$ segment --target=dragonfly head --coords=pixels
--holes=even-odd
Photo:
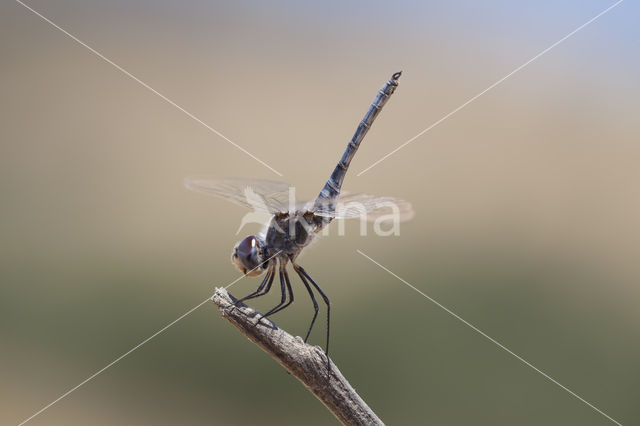
[[[234,248],[231,259],[233,264],[245,275],[252,277],[260,275],[266,268],[266,264],[263,263],[261,248],[261,240],[254,236],[248,236],[236,245]]]

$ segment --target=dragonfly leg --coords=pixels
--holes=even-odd
[[[289,277],[285,268],[287,266],[282,263],[279,271],[279,275],[281,286],[282,298],[280,303],[266,313],[260,316],[258,320],[254,325],[254,327],[258,325],[262,319],[267,317],[289,306],[293,302],[294,298],[292,288],[290,282]],[[286,295],[285,286],[287,288],[290,300],[285,304],[286,300]]]
[[[285,282],[284,283],[282,289],[283,295],[282,302],[278,305],[263,315],[263,319],[278,312],[286,308],[293,302],[294,298],[292,288],[288,274],[285,268],[286,267],[282,267],[280,273],[281,283]],[[285,291],[284,287],[285,283],[287,288],[289,296],[289,300],[285,305],[284,303],[286,299],[284,291]]]
[[[235,307],[242,302],[246,300],[261,296],[267,294],[270,290],[275,277],[275,264],[267,272],[267,274],[257,290],[246,296],[238,300],[234,304]],[[266,288],[263,293],[262,291],[265,286],[266,284]]]
[[[330,302],[327,296],[319,286],[313,279],[305,270],[302,266],[296,265],[298,269],[311,283],[315,289],[319,292],[325,303],[327,307],[327,331],[326,338],[325,355],[327,356],[328,368],[330,370],[330,363],[328,355],[329,340],[330,334]]]
[[[293,266],[295,270],[301,279],[305,286],[308,292],[313,303],[314,309],[314,314],[306,335],[303,341],[306,343],[309,337],[319,311],[319,307],[312,290],[307,280],[300,270],[298,266],[294,264]]]

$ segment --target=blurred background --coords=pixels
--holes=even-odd
[[[398,89],[360,148],[345,182],[346,190],[401,197],[412,202],[417,213],[396,238],[359,237],[357,223],[349,224],[346,237],[329,236],[306,252],[301,261],[333,300],[331,356],[359,393],[386,423],[397,425],[604,425],[613,423],[355,252],[358,248],[623,424],[638,424],[640,377],[640,261],[640,131],[637,114],[640,107],[639,4],[626,1],[360,177],[358,173],[609,6],[612,1],[277,2],[56,1],[30,0],[27,4],[285,175],[281,178],[12,0],[0,5],[0,282],[0,424],[17,424],[238,277],[229,260],[243,208],[184,189],[183,177],[194,174],[282,179],[294,184],[303,198],[317,195],[378,89],[394,71],[404,70]],[[32,420],[32,425],[113,424],[325,425],[338,423],[294,378],[223,320],[212,304],[206,304]],[[294,335],[304,334],[313,308],[298,282],[296,303],[273,319]],[[250,293],[260,280],[243,279],[228,290],[237,297]],[[275,293],[252,304],[261,310],[272,306],[280,296]],[[312,334],[312,344],[324,344],[323,320]],[[246,235],[260,229],[254,224],[242,230]]]

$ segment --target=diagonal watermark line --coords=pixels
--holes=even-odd
[[[356,251],[361,255],[384,270],[427,299],[487,339],[508,353],[534,370],[555,384],[611,421],[617,425],[622,426],[620,423],[592,404],[587,401],[583,398],[523,358],[515,353],[499,342],[440,303],[417,288],[369,256],[358,249]]]
[[[20,0],[16,0],[16,2],[30,11],[63,33],[90,51],[94,54],[120,71],[144,87],[170,104],[191,118],[229,143],[267,168],[279,176],[284,175],[236,143],[202,120],[150,86],[90,46],[43,15]]]
[[[359,176],[365,173],[403,148],[453,115],[464,108],[471,103],[515,74],[560,44],[617,6],[625,0],[618,0],[617,2],[605,9],[589,20],[575,29],[565,36],[551,45],[491,85],[462,104],[417,134],[363,170],[356,175]]]
[[[81,382],[35,413],[21,422],[18,426],[21,426],[28,422],[58,402],[97,376],[148,342],[175,324],[179,321],[193,312],[210,300],[209,297],[183,314],[179,317],[162,328],[111,362]]]
[[[195,311],[206,303],[212,299],[209,297],[198,304],[144,340],[105,366],[88,377],[77,385],[67,391],[32,415],[21,422],[18,426],[21,426],[25,424],[79,388],[136,350],[178,322]],[[247,275],[242,275],[223,288],[227,289],[245,277]],[[268,262],[282,252],[280,250],[264,262]],[[250,271],[251,272],[261,266],[259,265]]]

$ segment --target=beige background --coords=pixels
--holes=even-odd
[[[303,196],[314,196],[324,183],[376,91],[393,72],[404,69],[399,88],[365,140],[344,183],[346,190],[404,197],[414,203],[416,215],[397,238],[358,237],[355,223],[346,237],[331,236],[309,250],[301,261],[333,299],[332,358],[387,424],[600,425],[609,421],[356,253],[359,248],[625,425],[638,422],[639,350],[640,155],[637,4],[624,3],[362,176],[356,174],[610,5],[608,1],[539,2],[311,3],[106,2],[33,1],[28,4],[284,174]],[[0,8],[0,214],[0,424],[20,422],[238,276],[229,259],[242,208],[183,189],[182,177],[198,173],[278,179],[274,174],[18,4],[6,1]],[[291,377],[235,331],[207,304],[36,418],[30,424],[332,424],[336,421]],[[305,333],[312,307],[298,282],[295,305],[273,319],[296,335]],[[240,297],[254,289],[258,280],[244,279],[229,290]],[[254,305],[266,309],[280,296],[274,293]],[[311,340],[323,344],[322,320]]]

